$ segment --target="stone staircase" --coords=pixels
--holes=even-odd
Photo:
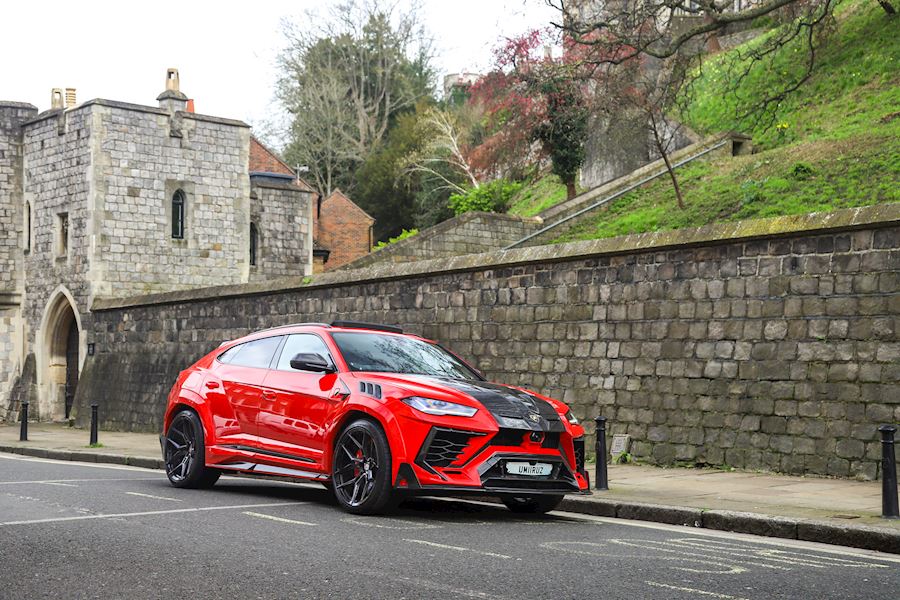
[[[667,173],[664,161],[660,158],[628,174],[608,182],[543,211],[538,217],[546,224],[536,231],[521,238],[503,248],[508,249],[546,244],[557,238],[584,219],[592,217],[602,210],[612,201]],[[716,156],[734,156],[752,153],[751,139],[747,136],[732,132],[709,137],[672,153],[669,157],[675,169],[698,159]]]

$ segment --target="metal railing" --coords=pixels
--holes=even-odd
[[[663,165],[658,171],[645,177],[638,181],[575,212],[503,248],[503,250],[510,250],[555,228],[626,194],[655,179],[667,173],[668,169]],[[672,167],[674,169],[682,166],[730,143],[730,138],[726,138],[707,148],[675,163]]]

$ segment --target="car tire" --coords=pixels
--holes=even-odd
[[[528,514],[544,514],[557,508],[562,501],[564,497],[563,495],[536,495],[534,496],[504,496],[500,498],[510,511],[517,513]]]
[[[208,488],[213,486],[221,474],[220,470],[207,467],[205,463],[205,440],[204,429],[199,417],[195,412],[185,409],[175,415],[166,433],[164,456],[164,463],[167,476],[172,486],[179,488]]]
[[[355,514],[380,514],[390,509],[396,499],[392,497],[391,479],[392,468],[390,447],[387,438],[379,425],[367,419],[359,419],[346,426],[339,435],[335,444],[332,460],[331,487],[339,505],[348,512]]]

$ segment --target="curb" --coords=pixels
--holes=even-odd
[[[559,505],[559,510],[595,516],[645,521],[779,538],[838,545],[895,554],[900,554],[900,531],[861,525],[840,525],[824,521],[723,510],[710,510],[612,500],[587,500],[576,497],[568,497]],[[154,469],[164,469],[163,460],[159,458],[29,447],[0,445],[0,452],[4,452],[50,459],[87,462],[119,464]]]
[[[900,555],[900,530],[885,529],[863,525],[840,525],[824,521],[723,510],[709,510],[610,500],[586,500],[577,498],[565,498],[558,510],[597,516],[638,520],[748,534],[845,546]]]
[[[164,466],[162,458],[123,455],[119,454],[100,453],[31,447],[0,445],[0,452],[16,454],[49,459],[86,462],[116,464],[163,470]]]

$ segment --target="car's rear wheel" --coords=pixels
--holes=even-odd
[[[392,503],[390,480],[391,474],[391,455],[388,441],[383,431],[378,425],[367,419],[359,419],[349,424],[340,434],[335,445],[333,460],[331,481],[337,501],[346,511],[357,514],[374,514],[382,512],[389,508]]]
[[[174,417],[166,433],[164,459],[166,473],[171,485],[181,488],[208,488],[215,484],[221,474],[219,470],[210,468],[205,465],[205,443],[203,426],[197,414],[190,410],[183,410]]]
[[[530,514],[542,514],[556,509],[562,501],[564,497],[563,495],[536,495],[534,496],[504,496],[500,498],[503,502],[512,512]]]

